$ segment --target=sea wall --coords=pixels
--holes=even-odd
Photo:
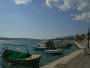
[[[70,54],[59,59],[53,62],[39,68],[58,68],[55,66],[59,65],[62,65],[68,63],[68,62],[76,57],[81,54],[82,51],[80,50],[78,50]]]

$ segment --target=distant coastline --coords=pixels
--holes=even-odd
[[[37,40],[39,39],[35,39],[25,38],[12,38],[0,37],[0,40]]]

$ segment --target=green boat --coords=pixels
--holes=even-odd
[[[2,56],[4,59],[6,61],[10,63],[21,64],[33,64],[41,62],[40,61],[41,55],[32,55],[28,53],[18,52],[19,51],[14,51],[7,49],[6,48]]]

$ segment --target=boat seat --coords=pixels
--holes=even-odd
[[[26,60],[35,59],[40,57],[40,55],[32,55],[31,57],[24,59]]]

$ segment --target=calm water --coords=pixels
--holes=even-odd
[[[20,49],[17,51],[26,52],[27,52],[25,48],[20,46],[7,46],[2,44],[5,43],[11,43],[12,44],[25,45],[23,44],[27,45],[28,48],[30,53],[33,54],[41,54],[42,56],[40,63],[40,66],[45,65],[58,59],[68,54],[77,50],[78,48],[76,46],[72,46],[72,47],[68,49],[64,49],[64,55],[53,55],[45,53],[44,51],[36,50],[31,46],[34,45],[35,45],[35,41],[27,40],[0,40],[0,54],[4,53],[3,52],[3,48],[5,48],[5,47],[12,50],[16,50],[16,52],[18,47]],[[8,65],[8,67],[1,57],[0,56],[0,68],[35,68],[38,66],[35,67],[34,65],[33,67],[29,66],[17,65]]]

